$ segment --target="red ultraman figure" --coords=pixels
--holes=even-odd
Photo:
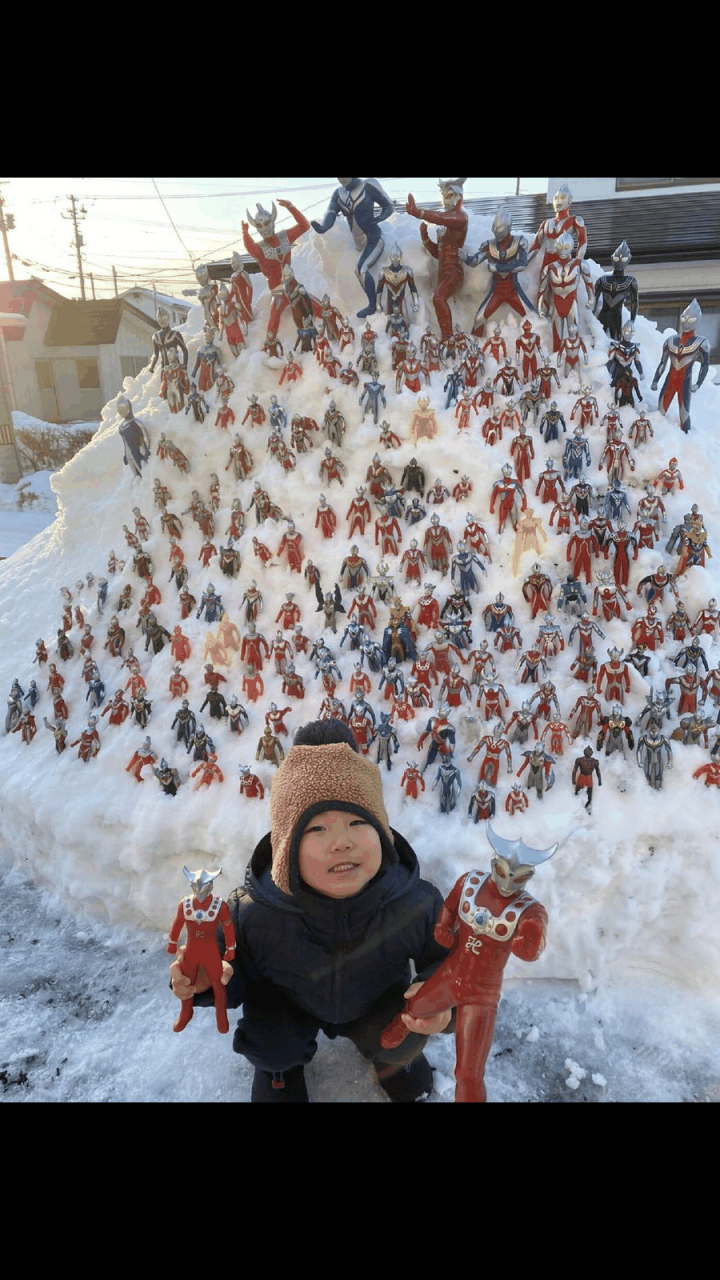
[[[516,356],[517,365],[523,364],[521,370],[523,383],[529,382],[536,377],[541,344],[540,338],[532,329],[532,322],[526,319],[522,325],[522,335],[515,342]]]
[[[257,244],[250,238],[248,222],[241,223],[245,249],[257,262],[266,280],[272,301],[268,326],[268,337],[276,338],[281,317],[290,301],[281,288],[283,267],[290,265],[292,246],[297,239],[311,228],[306,218],[287,200],[278,200],[278,204],[286,208],[295,220],[295,225],[286,231],[275,233],[277,213],[274,201],[271,213],[258,206],[255,220],[248,212],[247,217],[261,236],[261,243]]]
[[[432,298],[443,341],[449,339],[453,334],[452,318],[448,302],[461,286],[463,281],[463,266],[459,255],[467,234],[468,218],[463,208],[463,186],[465,178],[439,183],[443,208],[441,212],[418,208],[413,196],[409,194],[405,212],[421,220],[420,235],[425,248],[438,262],[438,286]],[[426,226],[428,222],[439,227],[437,242],[431,240]]]
[[[419,790],[425,791],[425,784],[419,769],[409,761],[400,782],[400,787],[404,790],[407,797],[414,799],[418,798]]]
[[[532,438],[528,435],[525,426],[521,424],[518,434],[513,437],[510,446],[509,452],[514,461],[516,476],[521,485],[525,480],[530,479],[531,474],[530,461],[535,459],[535,452]]]
[[[624,704],[624,695],[630,691],[630,680],[627,665],[621,661],[623,651],[614,646],[607,650],[610,661],[601,665],[599,670],[596,683],[596,689],[598,693],[602,692],[603,683],[605,683],[605,691],[603,695],[607,702]]]
[[[581,571],[585,573],[585,581],[589,586],[591,582],[591,557],[599,557],[600,551],[597,539],[590,529],[587,519],[583,517],[580,521],[579,528],[568,541],[566,557],[568,562],[573,561],[572,571],[575,578],[580,578]]]
[[[381,1042],[386,1049],[398,1046],[408,1034],[404,1016],[425,1017],[456,1007],[456,1102],[485,1102],[487,1097],[484,1079],[485,1065],[490,1051],[505,966],[511,954],[531,963],[544,951],[548,920],[546,910],[525,889],[536,867],[551,857],[558,845],[542,850],[531,849],[519,841],[511,842],[499,837],[488,823],[487,836],[494,851],[490,874],[475,870],[459,878],[443,906],[434,931],[435,941],[449,948],[448,958],[407,1002],[405,1008],[382,1033]]]
[[[591,387],[586,385],[581,388],[582,394],[573,407],[570,416],[571,423],[575,418],[578,413],[578,423],[584,430],[593,426],[599,415],[599,411],[596,398],[591,395]]]
[[[210,872],[201,869],[192,872],[183,866],[183,873],[191,885],[194,894],[181,900],[169,936],[167,952],[176,955],[179,938],[184,927],[188,934],[182,958],[177,962],[182,973],[191,984],[196,982],[201,968],[205,970],[210,981],[214,996],[217,1030],[224,1035],[230,1030],[226,1010],[226,992],[222,980],[224,964],[234,960],[236,944],[235,932],[227,905],[221,897],[212,893],[213,881],[222,871]],[[193,1000],[191,996],[182,1000],[181,1012],[172,1029],[180,1033],[193,1017]],[[225,955],[221,957],[217,939],[217,924],[222,926],[225,944]]]

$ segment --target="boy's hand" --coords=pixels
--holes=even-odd
[[[185,953],[185,947],[180,947],[174,960],[170,967],[170,974],[173,994],[180,1000],[188,999],[209,989],[211,985],[204,968],[200,968],[197,982],[193,985],[181,970],[181,963]],[[223,985],[227,985],[233,974],[232,966],[227,962],[223,960],[221,981]]]
[[[442,1032],[451,1020],[452,1012],[451,1008],[427,1018],[418,1018],[406,1013],[401,1014],[401,1019],[409,1031],[424,1035],[430,1035]],[[413,983],[404,994],[406,999],[409,999],[417,993],[424,984],[420,983]]]

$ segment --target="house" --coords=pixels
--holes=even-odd
[[[158,308],[163,307],[168,311],[170,318],[170,327],[175,328],[185,323],[189,314],[190,306],[186,301],[145,288],[135,287],[124,291],[119,296],[144,313],[154,319]]]
[[[24,317],[0,311],[0,483],[15,484],[22,477],[22,469],[18,453],[10,405],[12,401],[10,380],[5,341],[5,333],[10,329],[25,325]]]
[[[36,279],[23,281],[0,282],[0,312],[19,313],[27,323],[4,329],[5,349],[14,408],[47,421],[66,422],[99,418],[103,405],[121,390],[125,376],[135,376],[151,359],[153,332],[159,327],[156,321],[124,299],[82,302],[67,299]]]

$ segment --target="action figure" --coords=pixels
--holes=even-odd
[[[551,789],[555,781],[555,774],[552,766],[555,762],[553,756],[545,752],[541,744],[537,742],[532,749],[523,753],[524,762],[516,772],[519,777],[527,768],[528,772],[526,783],[528,790],[535,789],[537,798],[541,800],[546,792]]]
[[[156,316],[160,328],[152,334],[153,357],[149,367],[150,374],[154,371],[159,358],[161,363],[161,371],[167,367],[170,353],[177,355],[178,349],[182,354],[183,366],[187,368],[188,358],[188,352],[184,340],[179,332],[170,328],[170,315],[165,307],[157,307]]]
[[[570,324],[567,335],[561,342],[557,359],[557,368],[567,379],[573,371],[577,374],[579,387],[582,392],[582,379],[580,367],[580,360],[582,355],[584,365],[588,365],[588,356],[586,346],[579,334],[577,324]]]
[[[180,364],[177,353],[172,351],[169,356],[169,362],[162,372],[161,381],[160,397],[165,400],[171,413],[176,414],[185,408],[185,396],[190,394],[190,385],[185,367]]]
[[[200,392],[204,393],[210,391],[214,385],[222,368],[222,356],[220,351],[214,346],[215,330],[207,324],[204,329],[205,345],[199,349],[192,375],[193,380],[200,371],[197,383]]]
[[[515,524],[515,537],[512,560],[512,574],[517,576],[522,557],[529,549],[541,554],[542,548],[537,538],[541,538],[543,543],[547,542],[548,536],[543,527],[541,518],[534,516],[532,507],[528,507],[523,513]]]
[[[357,313],[360,319],[375,313],[377,300],[376,284],[372,272],[383,252],[384,244],[380,223],[390,217],[394,211],[392,203],[376,181],[357,178],[340,178],[340,187],[334,192],[322,223],[313,220],[311,225],[318,234],[323,234],[333,226],[339,214],[343,215],[347,220],[360,256],[355,268],[355,274],[367,296],[367,306]]]
[[[552,583],[546,573],[542,572],[542,564],[535,562],[532,572],[523,583],[523,597],[533,609],[530,618],[536,618],[538,613],[548,608],[552,598]]]
[[[501,468],[502,479],[498,479],[493,483],[489,511],[494,515],[496,503],[499,502],[498,511],[498,534],[502,534],[504,527],[509,519],[513,529],[517,527],[520,513],[525,511],[527,507],[527,501],[524,489],[517,479],[512,476],[512,467],[508,464]]]
[[[547,925],[546,910],[527,893],[525,887],[537,866],[551,857],[558,845],[544,850],[531,849],[522,843],[503,840],[487,825],[487,837],[494,851],[490,875],[474,870],[459,879],[444,904],[435,927],[435,939],[440,945],[451,948],[448,958],[406,1003],[405,1008],[384,1031],[380,1042],[389,1049],[403,1042],[408,1032],[402,1016],[426,1017],[457,1006],[456,1043],[456,1102],[486,1102],[484,1070],[490,1050],[505,964],[511,953],[528,962],[537,959],[544,949]]]
[[[213,872],[202,869],[192,872],[184,865],[183,873],[192,886],[193,895],[180,901],[175,919],[170,929],[167,951],[174,956],[183,927],[187,929],[187,941],[183,949],[182,957],[177,963],[182,974],[192,983],[196,983],[201,969],[205,971],[213,992],[217,1030],[225,1035],[229,1030],[226,1008],[226,989],[222,982],[224,966],[229,967],[235,958],[236,940],[235,931],[227,905],[221,897],[213,894],[213,883],[222,869]],[[173,1027],[176,1032],[182,1031],[193,1017],[193,1000],[191,996],[182,1001],[181,1012]],[[217,925],[222,927],[225,946],[224,954],[221,958],[217,938]]]
[[[395,755],[399,750],[399,741],[390,721],[390,713],[380,712],[380,722],[375,729],[375,739],[379,745],[376,758],[378,766],[384,761],[388,772],[392,767],[392,760],[391,747]]]
[[[438,769],[433,789],[440,785],[440,813],[449,813],[455,808],[462,788],[462,776],[460,770],[454,763],[453,755],[449,754],[442,760]]]
[[[467,234],[468,218],[463,208],[463,187],[465,178],[439,182],[443,208],[441,212],[418,208],[413,196],[409,194],[405,211],[412,216],[421,219],[420,234],[424,247],[438,262],[438,285],[433,296],[433,304],[443,340],[448,340],[452,334],[452,319],[448,301],[462,285],[463,271],[460,255]],[[441,227],[436,243],[430,239],[427,228],[427,222]]]
[[[659,396],[658,409],[665,416],[676,396],[678,401],[681,429],[687,433],[691,430],[690,408],[691,394],[697,391],[706,378],[709,368],[710,346],[708,339],[696,335],[696,327],[702,317],[702,312],[695,298],[680,316],[680,331],[665,341],[661,359],[651,385],[651,390],[657,390],[658,382],[669,360],[670,369]],[[692,367],[695,362],[700,362],[700,369],[696,383],[692,384]]]
[[[126,397],[119,396],[116,402],[117,408],[123,421],[118,430],[123,442],[124,449],[123,464],[131,466],[135,476],[140,476],[142,467],[150,457],[150,445],[148,432],[144,424],[135,418],[130,401]]]
[[[266,211],[258,204],[255,220],[247,211],[248,220],[261,235],[261,245],[250,239],[248,222],[241,223],[245,250],[258,262],[261,272],[265,277],[272,300],[268,325],[268,338],[271,342],[276,340],[281,317],[289,303],[289,298],[282,288],[283,281],[282,276],[283,268],[290,265],[292,246],[299,237],[309,230],[311,224],[288,200],[278,200],[278,204],[287,209],[295,221],[295,225],[286,231],[275,233],[277,211],[274,201],[271,212]]]
[[[538,312],[544,318],[549,314],[552,321],[553,341],[553,352],[559,352],[563,339],[568,336],[570,326],[577,326],[577,291],[581,278],[585,285],[589,300],[593,295],[593,285],[589,272],[580,256],[575,256],[572,236],[566,232],[555,240],[556,258],[542,268],[538,293]],[[592,302],[588,301],[586,307],[592,307]]]
[[[573,767],[572,782],[575,788],[574,795],[578,795],[581,788],[586,789],[587,793],[585,808],[590,812],[592,801],[594,775],[597,774],[598,786],[602,786],[601,772],[598,759],[593,754],[591,746],[584,748],[583,755],[576,759]]]
[[[466,266],[475,267],[481,263],[486,263],[491,277],[491,288],[479,305],[475,318],[472,331],[474,335],[483,336],[486,322],[502,305],[507,305],[521,317],[534,309],[519,283],[518,274],[525,269],[528,259],[528,249],[525,237],[512,235],[512,213],[508,207],[502,207],[496,212],[492,225],[493,239],[483,243],[474,255],[462,254]]]
[[[636,319],[638,304],[638,284],[635,278],[624,273],[632,257],[627,243],[624,239],[612,255],[613,273],[599,277],[594,286],[594,310],[601,324],[610,338],[620,339],[621,334],[623,305],[629,310],[631,321]]]

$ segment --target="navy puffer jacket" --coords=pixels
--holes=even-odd
[[[305,888],[292,897],[282,892],[271,879],[271,847],[269,834],[258,844],[249,863],[244,886],[231,893],[228,903],[237,934],[237,958],[227,991],[228,1007],[236,1008],[247,1001],[262,1008],[281,992],[296,1006],[322,1023],[345,1024],[363,1016],[394,982],[411,982],[410,959],[414,962],[418,980],[425,981],[448,953],[433,940],[433,929],[444,900],[439,890],[420,878],[417,857],[405,838],[392,831],[399,862],[383,868],[359,895],[337,901]]]

